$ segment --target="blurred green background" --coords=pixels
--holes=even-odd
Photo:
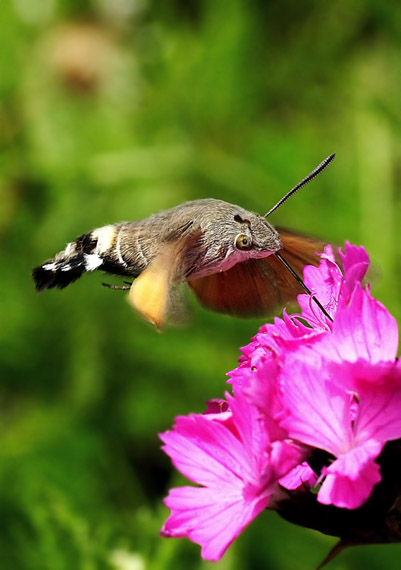
[[[400,212],[401,158],[401,4],[396,0],[269,1],[217,0],[3,0],[0,6],[0,236],[1,240],[0,535],[0,570],[65,570],[266,569],[301,570],[314,568],[336,540],[283,522],[272,512],[260,516],[216,565],[199,560],[199,547],[184,540],[161,539],[158,532],[168,512],[161,503],[170,485],[181,483],[160,448],[157,433],[171,427],[175,415],[203,411],[206,399],[223,396],[226,371],[235,367],[240,346],[246,344],[263,321],[242,321],[207,312],[192,302],[194,316],[189,328],[169,329],[160,335],[131,312],[124,294],[103,289],[101,274],[87,276],[65,290],[36,295],[30,275],[31,268],[63,248],[66,242],[95,227],[123,220],[137,219],[192,198],[217,197],[263,213],[326,156],[335,151],[338,157],[326,172],[274,214],[270,221],[341,244],[346,240],[365,245],[374,261],[372,292],[400,319],[400,242],[396,221]],[[344,553],[329,565],[333,570],[398,568],[401,545],[357,548]]]

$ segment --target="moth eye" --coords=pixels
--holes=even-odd
[[[235,239],[235,245],[237,249],[242,250],[247,250],[251,249],[252,245],[252,241],[250,237],[244,234],[239,234]]]

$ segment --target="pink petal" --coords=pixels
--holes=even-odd
[[[347,241],[345,247],[345,252],[343,253],[339,249],[339,253],[342,263],[344,269],[345,277],[341,291],[341,295],[345,303],[347,303],[357,285],[360,284],[365,276],[369,266],[369,257],[364,248],[351,245]]]
[[[268,506],[271,493],[282,494],[276,482],[271,489],[266,489],[260,496],[249,497],[245,502],[240,485],[235,489],[223,485],[218,488],[212,488],[184,487],[171,490],[164,503],[173,511],[161,531],[164,536],[175,537],[186,537],[202,546],[202,557],[207,560],[219,560],[231,543],[252,520],[263,510]]]
[[[290,471],[290,472],[279,480],[280,485],[289,490],[294,490],[300,487],[304,487],[306,489],[313,487],[317,480],[317,477],[315,473],[308,464],[307,462],[303,462]]]
[[[303,459],[304,450],[292,444],[284,442],[270,442],[268,434],[257,410],[241,394],[234,398],[227,394],[227,399],[232,415],[229,420],[221,422],[218,417],[229,414],[192,415],[187,418],[177,417],[175,429],[160,436],[165,443],[164,450],[169,454],[177,468],[190,479],[205,487],[187,487],[172,490],[166,500],[166,505],[172,510],[162,532],[166,536],[185,536],[202,545],[202,556],[210,561],[219,559],[227,547],[251,520],[265,508],[274,505],[278,499],[283,497],[283,492],[277,481],[279,477],[292,468]]]
[[[353,439],[350,418],[350,395],[335,383],[331,382],[327,368],[323,366],[320,355],[308,347],[304,347],[287,359],[281,378],[283,393],[283,401],[289,412],[288,416],[280,424],[288,431],[289,436],[305,444],[325,450],[336,456],[349,446]]]
[[[305,457],[309,455],[310,451],[306,446],[301,446],[290,440],[284,441],[276,441],[271,444],[270,459],[270,465],[276,479],[280,478],[286,475],[298,465],[304,462]]]
[[[220,414],[194,415],[177,418],[174,430],[165,433],[160,436],[164,443],[164,449],[178,469],[190,479],[205,487],[187,487],[172,490],[166,500],[166,505],[172,510],[162,532],[166,536],[185,536],[202,545],[202,556],[210,561],[219,559],[227,547],[251,520],[267,507],[273,507],[285,494],[277,480],[303,460],[306,449],[287,441],[270,441],[270,437],[256,407],[249,403],[241,393],[234,398],[227,394],[227,402],[231,411]],[[220,422],[220,416],[232,416]]]
[[[355,509],[362,505],[369,497],[374,487],[381,479],[379,466],[374,460],[379,454],[383,446],[378,442],[371,440],[364,445],[355,448],[340,457],[323,471],[326,476],[318,493],[318,501],[324,504],[330,504],[342,508]]]
[[[159,436],[165,444],[162,448],[171,458],[176,468],[192,481],[206,486],[214,485],[216,481],[223,480],[230,482],[236,481],[239,473],[243,474],[244,470],[252,471],[248,464],[250,451],[246,450],[243,445],[227,426],[217,421],[212,421],[206,416],[192,414],[187,417],[177,417],[174,431],[169,431]]]
[[[353,246],[347,242],[345,246],[345,253],[339,252],[344,270],[344,276],[336,263],[331,246],[326,246],[324,254],[321,254],[321,262],[319,267],[307,266],[304,271],[304,280],[309,289],[315,294],[328,312],[333,318],[337,310],[339,299],[347,303],[355,287],[360,284],[365,275],[369,265],[369,259],[364,248]],[[330,328],[330,322],[319,310],[308,295],[300,295],[298,300],[302,310],[302,316],[314,327],[318,329],[323,327]]]
[[[304,272],[304,281],[307,286],[333,318],[336,310],[338,297],[343,279],[340,269],[335,262],[331,247],[327,246],[325,249],[325,253],[320,255],[321,259],[319,267],[309,266],[305,267]],[[309,324],[318,329],[330,327],[330,323],[327,318],[318,308],[309,295],[298,295],[298,302],[302,310],[302,316]]]
[[[359,382],[355,382],[355,389],[358,393],[359,407],[355,423],[355,430],[358,435],[358,439],[362,441],[373,437],[377,440],[383,443],[390,440],[401,438],[401,373],[400,366],[397,362],[393,367],[392,373],[380,382],[373,383]]]
[[[290,347],[293,351],[300,344],[304,343],[308,339],[312,339],[322,332],[321,330],[317,331],[306,325],[296,318],[290,318],[284,310],[283,319],[275,318],[274,324],[268,324],[264,325],[253,339],[251,343],[241,349],[243,356],[239,358],[240,365],[235,369],[226,374],[231,378],[227,382],[232,384],[234,395],[239,390],[245,392],[252,382],[254,376],[254,372],[260,370],[265,364],[267,360],[275,354],[279,355],[285,353]]]
[[[337,313],[333,328],[333,335],[325,338],[327,353],[328,358],[341,362],[345,361],[354,362],[361,360],[375,364],[385,361],[394,361],[397,353],[398,343],[398,327],[396,321],[383,306],[359,285],[355,289],[349,304],[341,308]]]
[[[273,353],[263,359],[259,363],[258,369],[249,374],[248,387],[243,391],[249,401],[260,410],[263,416],[266,428],[271,440],[283,439],[288,436],[286,430],[281,427],[280,423],[288,413],[281,402],[281,391],[278,383],[278,379],[280,371],[278,359]]]

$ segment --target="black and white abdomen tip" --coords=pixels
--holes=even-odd
[[[112,242],[115,231],[113,226],[107,226],[83,235],[73,242],[69,243],[66,248],[52,259],[33,269],[32,274],[37,291],[43,291],[43,290],[56,287],[61,289],[78,279],[84,272],[93,271],[101,267],[104,262],[103,255]]]
[[[63,288],[80,277],[85,270],[81,263],[71,264],[73,263],[66,263],[64,264],[50,261],[42,266],[39,266],[33,269],[32,274],[35,284],[36,290],[40,292],[46,289],[56,287]]]

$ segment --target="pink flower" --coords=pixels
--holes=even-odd
[[[240,396],[233,398],[227,395],[231,413],[223,412],[226,421],[220,421],[217,414],[198,415],[194,414],[177,418],[174,429],[161,435],[165,451],[171,458],[176,468],[199,487],[190,486],[172,489],[164,502],[172,511],[161,532],[164,536],[187,537],[202,546],[202,557],[207,560],[218,560],[238,534],[265,508],[273,508],[277,500],[284,497],[284,493],[277,480],[300,462],[304,452],[298,446],[282,441],[271,441],[265,426],[259,419],[257,409]]]
[[[401,438],[401,365],[397,360],[398,330],[395,320],[362,284],[369,262],[365,249],[346,244],[345,253],[339,253],[343,268],[341,272],[330,247],[325,249],[319,268],[305,267],[305,283],[333,318],[325,316],[309,295],[299,295],[300,314],[283,317],[263,326],[249,344],[243,348],[239,366],[229,374],[234,396],[209,402],[206,413],[177,418],[174,428],[160,436],[165,450],[179,471],[199,487],[187,486],[171,490],[165,502],[172,512],[161,531],[164,536],[187,537],[201,545],[203,558],[217,561],[237,535],[265,508],[276,508],[283,499],[289,501],[299,493],[308,493],[311,487],[318,486],[316,501],[344,509],[356,509],[368,501],[374,487],[382,479],[378,459],[386,442]],[[328,459],[322,467],[311,464],[317,455]]]

